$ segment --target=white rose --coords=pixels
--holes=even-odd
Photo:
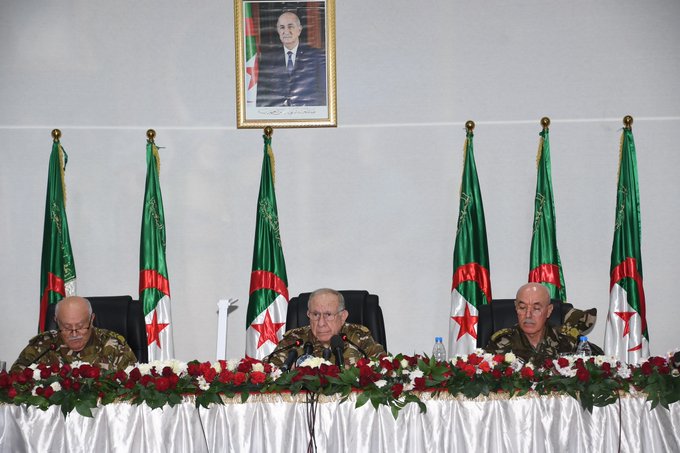
[[[505,362],[510,363],[514,362],[516,359],[515,353],[509,352],[507,353],[506,353],[504,358]]]
[[[382,379],[374,382],[375,386],[379,388],[380,388],[384,387],[387,383],[387,381]]]
[[[260,363],[255,363],[252,365],[252,369],[253,371],[264,372],[264,364]]]
[[[204,391],[205,391],[209,390],[210,386],[207,382],[205,378],[202,376],[198,376],[197,380],[199,388]]]
[[[56,392],[60,391],[62,388],[59,382],[54,382],[50,384],[50,387]]]
[[[400,362],[401,367],[405,369],[409,367],[409,363],[408,360],[404,359],[403,358]]]

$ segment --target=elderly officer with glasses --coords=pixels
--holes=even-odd
[[[549,325],[547,321],[553,310],[548,289],[543,285],[536,283],[528,283],[519,288],[516,297],[515,304],[518,320],[518,324],[513,327],[499,330],[493,334],[485,350],[493,354],[511,352],[525,362],[531,362],[535,365],[541,366],[547,358],[555,358],[562,353],[571,353],[575,352],[580,334],[593,326],[596,319],[596,308],[584,311],[573,309],[568,312],[563,325],[559,328]],[[600,348],[591,344],[594,354],[602,353]]]
[[[343,296],[340,292],[327,288],[323,288],[312,292],[309,298],[307,315],[310,321],[309,326],[292,329],[286,332],[273,353],[265,359],[275,365],[281,366],[286,359],[288,353],[298,342],[301,353],[304,345],[310,345],[313,349],[312,355],[316,357],[332,357],[331,344],[331,338],[336,335],[347,335],[344,343],[343,356],[345,365],[352,365],[364,356],[364,351],[370,359],[386,353],[383,347],[374,340],[369,329],[361,325],[345,323],[348,316]]]
[[[43,332],[31,339],[12,366],[11,371],[20,371],[33,363],[64,364],[76,361],[86,362],[98,366],[103,369],[114,369],[121,370],[137,362],[136,357],[122,336],[114,332],[93,326],[94,315],[89,301],[83,297],[71,296],[59,301],[55,308],[55,319],[59,330]]]

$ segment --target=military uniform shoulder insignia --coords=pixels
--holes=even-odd
[[[504,328],[499,330],[492,334],[491,339],[493,341],[495,341],[500,338],[511,335],[514,331],[514,329],[512,328]]]

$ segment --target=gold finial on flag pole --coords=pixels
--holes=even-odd
[[[264,133],[267,138],[271,139],[271,138],[273,134],[273,128],[270,126],[266,126],[264,129]]]
[[[468,120],[465,124],[466,131],[469,133],[473,131],[475,127],[475,125],[474,121],[470,120]]]
[[[633,118],[632,116],[628,115],[626,115],[623,119],[624,128],[631,130],[632,130]]]
[[[542,126],[543,130],[545,130],[549,128],[551,122],[550,118],[546,117],[543,117],[540,122]]]
[[[58,129],[53,129],[51,133],[51,135],[53,139],[54,142],[58,142],[60,139],[61,135],[61,131]]]
[[[155,130],[151,129],[148,129],[146,133],[147,139],[152,142],[154,142],[154,141],[156,134]]]

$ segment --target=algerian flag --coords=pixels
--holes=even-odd
[[[43,238],[40,280],[40,296],[39,331],[44,331],[46,320],[47,308],[49,304],[54,304],[66,296],[76,295],[76,270],[70,240],[67,217],[65,208],[66,196],[64,173],[68,157],[60,144],[59,137],[60,133],[57,129],[53,133],[54,139],[49,164]]]
[[[245,37],[245,64],[246,76],[245,80],[246,96],[246,103],[254,105],[256,101],[258,74],[258,70],[257,36],[256,29],[251,10],[252,6],[250,2],[244,2]]]
[[[274,158],[271,146],[271,138],[264,135],[264,152],[259,193],[257,206],[256,225],[249,299],[246,322],[246,356],[261,359],[273,352],[284,333],[288,300],[287,278],[281,240],[274,184]]]
[[[449,332],[449,356],[471,353],[476,348],[477,336],[478,306],[492,301],[487,240],[483,205],[473,151],[473,133],[474,123],[467,125],[467,136],[464,148],[464,162],[460,196],[459,216],[453,258],[453,278],[451,298],[451,312]]]
[[[555,210],[551,177],[551,169],[549,135],[547,124],[540,134],[541,137],[537,157],[537,176],[534,217],[530,257],[530,269],[528,281],[544,284],[549,290],[551,298],[566,301],[566,290],[557,243]]]
[[[636,363],[649,356],[649,338],[646,319],[646,312],[640,242],[641,242],[641,227],[636,154],[632,130],[628,124],[623,130],[621,142],[614,237],[611,258],[610,283],[610,302],[605,334],[605,354],[617,357],[621,362]]]
[[[141,231],[139,296],[142,301],[146,324],[148,347],[148,361],[159,360],[165,360],[174,358],[174,349],[171,319],[170,294],[168,274],[166,259],[166,235],[163,204],[159,179],[160,163],[158,149],[153,140],[154,134],[150,134],[146,149],[147,171]]]

